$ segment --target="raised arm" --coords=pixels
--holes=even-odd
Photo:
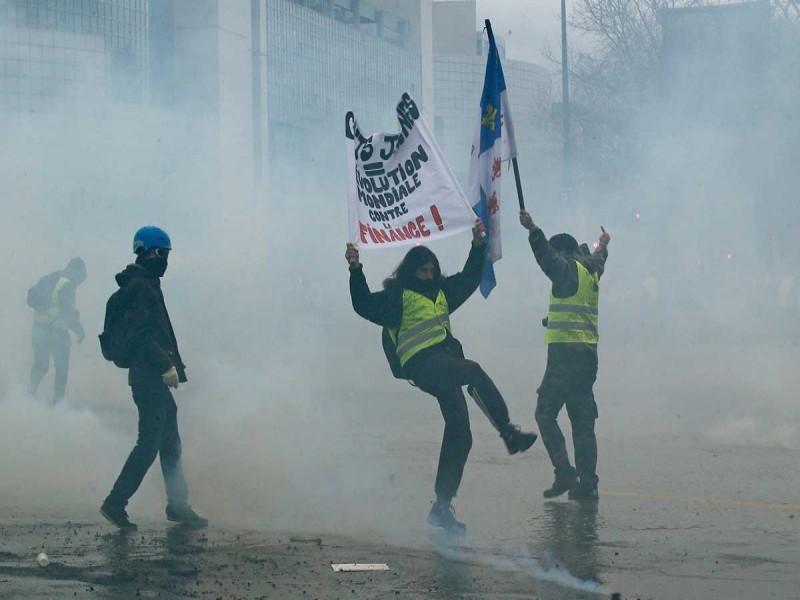
[[[528,212],[524,210],[520,212],[520,224],[529,231],[529,243],[533,251],[536,260],[542,270],[549,279],[554,283],[563,281],[570,276],[571,263],[551,247],[544,233],[534,222],[531,216]]]
[[[608,257],[608,252],[607,247],[610,241],[611,237],[606,231],[602,225],[601,227],[601,234],[597,243],[597,247],[590,256],[583,260],[584,265],[589,271],[597,274],[598,278],[602,276],[604,272],[605,263]]]
[[[447,297],[450,314],[458,308],[473,294],[480,284],[485,261],[485,254],[484,241],[485,227],[479,218],[473,228],[473,239],[469,254],[462,271],[446,278],[442,282],[442,289]]]
[[[400,323],[402,315],[402,299],[400,295],[391,293],[385,289],[378,292],[371,292],[363,272],[363,267],[360,262],[357,248],[352,244],[347,244],[345,257],[349,265],[350,277],[350,292],[352,305],[355,312],[363,318],[378,325],[386,327],[397,327]]]

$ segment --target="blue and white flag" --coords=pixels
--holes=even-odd
[[[512,119],[506,92],[506,87],[499,55],[493,34],[489,29],[489,49],[483,90],[481,95],[479,121],[472,146],[469,178],[470,198],[474,210],[486,226],[487,237],[485,241],[486,261],[480,287],[483,296],[487,297],[496,284],[493,263],[501,258],[500,206],[502,162],[516,157],[516,149]]]

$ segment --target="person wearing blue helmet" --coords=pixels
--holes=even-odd
[[[159,281],[167,269],[169,255],[172,247],[169,235],[159,227],[147,226],[137,230],[132,245],[137,259],[115,277],[121,290],[121,320],[125,343],[131,357],[128,378],[139,416],[137,441],[111,491],[103,503],[100,512],[108,520],[122,530],[136,530],[136,525],[129,520],[125,507],[140,485],[155,458],[159,456],[167,494],[166,516],[168,520],[200,528],[207,526],[208,521],[195,513],[188,502],[188,489],[181,463],[181,444],[177,422],[177,407],[170,389],[188,381]]]

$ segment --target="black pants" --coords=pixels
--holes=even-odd
[[[596,474],[597,456],[597,443],[595,433],[595,421],[599,415],[592,388],[597,376],[597,354],[595,348],[572,344],[551,344],[548,348],[548,361],[544,377],[539,392],[536,415],[541,437],[555,470],[557,476],[577,473],[583,483],[596,485],[599,480]],[[564,437],[557,421],[558,414],[565,404],[572,425],[575,467],[570,464]]]
[[[509,423],[507,405],[491,379],[476,362],[445,352],[440,352],[426,356],[413,364],[409,374],[416,385],[437,398],[445,424],[435,485],[435,493],[439,501],[450,502],[458,490],[472,442],[468,410],[462,387],[469,384],[475,387],[494,426],[499,429]]]
[[[55,371],[54,402],[64,398],[68,375],[71,341],[69,332],[51,325],[39,323],[34,323],[32,334],[32,342],[34,354],[34,361],[29,380],[29,392],[34,396],[40,383],[49,369],[50,359],[52,354]]]
[[[109,495],[105,502],[114,507],[124,508],[139,487],[145,475],[159,454],[168,502],[173,505],[182,506],[186,504],[188,499],[188,490],[181,463],[181,443],[178,431],[177,418],[177,407],[170,391],[163,383],[158,375],[154,374],[148,377],[138,378],[131,382],[133,397],[139,413],[137,441]]]

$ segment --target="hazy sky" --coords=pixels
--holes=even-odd
[[[543,64],[542,49],[548,44],[557,55],[560,47],[560,0],[477,0],[477,16],[480,24],[487,18],[491,19],[495,33],[503,36],[506,41],[507,55],[511,58]]]

